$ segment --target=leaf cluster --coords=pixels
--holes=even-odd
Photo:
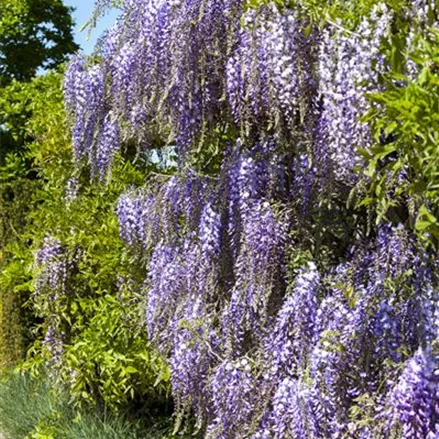
[[[370,182],[368,195],[361,203],[373,206],[377,214],[377,222],[384,219],[407,223],[416,229],[420,236],[431,244],[437,245],[439,237],[439,175],[438,171],[439,159],[438,143],[439,139],[439,53],[438,48],[439,34],[437,30],[432,29],[416,38],[414,50],[409,54],[409,60],[417,73],[401,75],[392,71],[386,83],[386,90],[370,97],[375,106],[365,119],[371,125],[375,139],[375,145],[370,152],[364,153],[369,163],[365,173]]]

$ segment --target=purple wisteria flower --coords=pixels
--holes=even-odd
[[[321,30],[306,21],[302,9],[280,8],[272,4],[249,9],[239,0],[126,0],[121,20],[101,44],[102,62],[94,65],[75,57],[66,75],[65,100],[72,120],[76,162],[88,161],[94,174],[104,180],[123,141],[135,141],[143,147],[172,143],[178,155],[178,171],[171,175],[150,174],[145,187],[126,191],[116,205],[121,238],[148,273],[141,289],[146,301],[145,319],[151,344],[169,361],[177,420],[193,421],[206,439],[306,439],[379,438],[386,414],[390,433],[408,438],[437,438],[437,359],[428,345],[435,345],[438,333],[437,272],[435,263],[403,226],[374,227],[365,238],[360,227],[353,231],[313,222],[327,207],[333,224],[345,214],[345,196],[357,181],[356,167],[363,164],[357,148],[367,149],[372,145],[369,129],[359,118],[371,107],[364,94],[380,90],[379,77],[387,69],[380,49],[393,17],[381,3],[350,32],[333,22]],[[41,253],[45,269],[63,258],[54,245]],[[218,140],[223,162],[198,160],[199,154],[209,153]],[[327,240],[343,244],[333,252],[329,250]],[[345,250],[345,232],[353,244]],[[46,338],[51,341],[56,335],[50,327]],[[59,285],[58,279],[47,285]]]
[[[402,427],[402,439],[434,439],[439,437],[439,357],[432,352],[431,349],[424,349],[420,348],[415,354],[407,363],[398,381],[389,396],[388,402],[390,419],[389,424],[390,428],[394,428],[395,424]]]
[[[179,258],[179,248],[163,243],[159,243],[155,248],[149,265],[148,276],[148,286],[148,302],[146,319],[150,338],[160,340],[160,344],[171,337],[165,330],[172,320],[179,297],[181,285],[184,282],[182,264]]]
[[[316,319],[319,306],[318,297],[320,286],[320,279],[315,265],[311,263],[306,267],[304,267],[296,279],[294,288],[284,300],[282,307],[278,314],[274,328],[270,334],[268,343],[266,347],[266,359],[271,365],[270,373],[276,376],[286,372],[295,373],[299,366],[306,367],[308,355],[316,339]]]
[[[66,186],[65,193],[65,201],[67,205],[71,203],[77,198],[80,186],[78,178],[74,177],[68,179]]]
[[[239,20],[242,13],[242,2],[234,0],[184,1],[166,1],[137,0],[123,3],[122,16],[100,44],[100,49],[103,56],[100,66],[106,77],[105,109],[96,118],[89,110],[90,99],[85,99],[86,106],[75,112],[76,124],[74,128],[76,149],[80,158],[88,146],[83,134],[104,123],[108,111],[114,114],[120,125],[131,138],[145,139],[149,137],[148,129],[154,126],[156,130],[165,127],[180,149],[189,148],[198,135],[216,126],[220,115],[226,111],[226,102],[221,98],[225,89],[224,69],[239,26]],[[80,72],[79,85],[88,89],[86,95],[95,88],[88,82],[88,71],[95,69],[74,61],[70,66],[65,85],[67,91],[66,102],[70,104],[75,96],[69,91],[76,88],[76,72]],[[229,31],[232,42],[223,36]]]
[[[207,258],[218,257],[220,252],[221,236],[221,221],[219,213],[214,211],[210,203],[207,203],[203,209],[200,220],[200,232],[201,250]]]
[[[69,253],[63,244],[53,236],[49,235],[44,238],[41,249],[36,253],[34,268],[35,272],[33,300],[38,317],[43,317],[44,321],[45,334],[42,343],[43,351],[51,376],[55,379],[59,378],[59,373],[63,366],[63,356],[65,348],[66,334],[64,317],[60,311],[65,307],[68,302],[72,288],[72,280],[77,268],[81,254],[79,250]]]
[[[52,236],[49,235],[44,238],[42,247],[37,251],[35,260],[36,264],[45,264],[59,256],[62,255],[62,245],[60,241]]]
[[[67,264],[61,242],[52,236],[45,236],[41,249],[36,253],[35,262],[35,267],[40,270],[35,282],[35,297],[41,296],[44,292],[49,291],[50,297],[54,298],[56,295],[65,293],[65,284],[67,277]]]
[[[211,325],[201,297],[194,300],[189,299],[184,305],[175,322],[172,353],[170,357],[171,381],[175,400],[179,408],[180,413],[189,413],[193,411],[200,427],[203,423],[210,404],[208,390],[209,371],[217,359],[218,345],[218,339],[215,331],[211,329]]]
[[[273,438],[280,439],[287,437],[307,437],[307,429],[306,425],[307,421],[306,404],[305,400],[306,396],[301,388],[301,384],[294,379],[289,378],[285,378],[280,384],[273,399],[272,426]]]
[[[56,379],[58,378],[57,374],[59,370],[62,366],[63,356],[65,350],[64,341],[64,334],[59,328],[54,318],[52,318],[52,322],[50,322],[42,342],[43,347],[46,351],[49,357],[48,363],[49,367],[49,372],[52,377]]]
[[[391,15],[385,6],[379,5],[372,11],[371,17],[364,18],[355,34],[347,34],[337,30],[335,35],[328,29],[324,31],[322,36],[319,60],[319,76],[320,82],[319,97],[322,101],[322,108],[316,140],[316,154],[323,172],[330,172],[331,167],[335,177],[339,182],[351,184],[356,180],[354,168],[361,165],[362,159],[356,148],[360,147],[367,150],[372,144],[368,126],[360,121],[361,116],[371,107],[364,93],[379,91],[378,77],[384,70],[380,49],[382,41],[389,34]]]
[[[236,280],[232,290],[230,301],[223,314],[223,327],[228,339],[229,348],[236,356],[240,351],[246,332],[251,331],[256,335],[260,335],[269,316],[269,302],[282,294],[282,280],[284,273],[279,269],[283,263],[285,243],[286,239],[284,226],[275,216],[271,207],[268,202],[260,202],[254,204],[244,221],[240,253],[235,264],[235,274]]]
[[[101,181],[102,179],[103,181],[113,158],[120,148],[119,132],[120,132],[118,123],[114,120],[112,120],[111,115],[107,115],[103,125],[101,138],[97,147],[96,156],[96,163]]]
[[[240,431],[243,435],[249,426],[255,409],[254,400],[255,398],[256,382],[253,376],[251,366],[247,358],[243,358],[234,362],[226,361],[222,362],[215,370],[210,383],[209,390],[211,393],[213,418],[206,431],[206,439],[223,439],[237,437],[235,432]]]
[[[295,12],[291,11],[280,12],[273,3],[256,10],[250,8],[243,17],[244,27],[240,33],[235,49],[228,60],[226,68],[227,90],[230,106],[234,119],[241,127],[241,131],[245,134],[267,123],[276,125],[277,129],[283,131],[283,124],[290,128],[294,127],[296,115],[300,112],[299,106],[302,92],[308,88],[309,76],[301,74],[300,65],[305,63],[306,52],[302,43],[304,39],[303,25]],[[306,98],[301,100],[306,103]]]
[[[94,151],[96,147],[95,135],[95,131],[100,128],[100,125],[103,120],[103,108],[105,88],[104,72],[101,66],[97,65],[88,67],[84,58],[77,56],[68,67],[64,81],[64,90],[65,102],[67,111],[74,120],[74,124],[72,132],[72,139],[75,161],[79,162],[87,160],[91,163],[93,170],[94,160]]]

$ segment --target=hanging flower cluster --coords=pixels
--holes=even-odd
[[[371,17],[362,21],[356,32],[347,34],[340,30],[334,34],[326,29],[321,38],[318,68],[320,104],[322,108],[316,135],[316,154],[321,172],[334,173],[336,182],[352,184],[356,174],[353,169],[362,164],[362,157],[358,151],[358,147],[368,151],[372,144],[371,135],[367,124],[360,121],[361,117],[371,108],[365,94],[379,91],[379,75],[385,72],[386,65],[380,51],[382,41],[390,35],[391,14],[384,5],[379,5],[372,12]]]
[[[50,292],[55,292],[62,295],[65,291],[65,282],[67,274],[67,269],[62,247],[61,243],[55,238],[47,235],[44,240],[42,247],[37,253],[35,259],[35,265],[41,267],[42,269],[35,285],[35,295],[40,296],[44,293],[44,289],[48,288]]]
[[[188,147],[201,131],[206,132],[217,125],[226,108],[222,99],[225,89],[225,64],[239,28],[239,20],[242,13],[242,4],[236,0],[192,1],[179,2],[142,0],[125,2],[122,18],[102,41],[101,47],[102,63],[87,67],[84,59],[79,57],[70,64],[65,81],[66,106],[76,122],[73,131],[76,158],[88,157],[92,167],[96,167],[100,173],[104,173],[119,145],[120,126],[124,127],[124,136],[135,137],[140,144],[152,145],[158,134],[163,140],[170,139],[182,148]]]
[[[48,355],[48,363],[56,369],[61,363],[64,350],[65,333],[60,322],[57,310],[60,308],[60,302],[65,302],[67,293],[67,284],[69,275],[73,267],[67,259],[63,248],[61,242],[51,236],[47,236],[44,240],[42,247],[36,254],[35,259],[35,266],[39,272],[34,283],[34,299],[39,309],[40,315],[47,318],[43,345]]]
[[[299,125],[300,118],[313,117],[309,112],[310,101],[315,93],[316,82],[310,71],[316,46],[313,37],[305,37],[305,24],[296,12],[288,11],[282,14],[273,4],[261,11],[251,10],[244,17],[244,25],[238,36],[236,45],[226,65],[227,89],[230,107],[235,121],[241,128],[243,132],[274,126],[278,132],[283,134]]]
[[[423,438],[437,438],[439,433],[439,356],[434,356],[430,350],[419,349],[414,356],[407,363],[401,376],[395,386],[390,395],[390,423],[398,423],[402,424],[402,439]]]

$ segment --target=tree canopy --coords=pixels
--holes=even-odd
[[[31,79],[40,68],[45,69],[53,68],[66,61],[68,55],[76,51],[78,47],[74,41],[72,31],[74,23],[71,14],[72,8],[65,6],[61,0],[1,0],[0,5],[0,86],[4,86],[14,79],[25,81]]]

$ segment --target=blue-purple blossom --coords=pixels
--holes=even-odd
[[[72,116],[74,121],[72,133],[72,139],[75,162],[80,162],[86,159],[93,165],[94,149],[96,148],[95,131],[99,128],[103,118],[103,108],[105,88],[105,84],[104,73],[102,67],[98,65],[87,67],[85,59],[77,56],[69,66],[67,70],[64,82],[64,91],[66,108],[68,113]]]
[[[45,317],[44,326],[45,333],[42,343],[44,357],[49,368],[51,376],[58,378],[58,373],[62,366],[63,355],[67,338],[64,316],[59,311],[69,302],[72,289],[72,284],[80,259],[81,253],[78,248],[73,252],[69,252],[64,244],[52,235],[44,238],[41,249],[36,253],[34,268],[35,272],[34,283],[34,293],[33,298],[38,317]]]
[[[229,334],[230,348],[235,355],[239,353],[246,331],[252,331],[256,334],[260,333],[269,316],[269,302],[282,294],[282,284],[283,274],[280,268],[283,264],[285,240],[285,232],[284,225],[275,216],[271,207],[268,202],[258,202],[253,205],[252,210],[248,212],[248,216],[243,222],[243,236],[240,246],[240,252],[235,265],[235,274],[236,280],[232,290],[230,301],[223,314],[223,325],[225,333]]]
[[[249,362],[245,357],[234,362],[226,361],[222,362],[214,371],[210,384],[209,389],[211,393],[213,418],[206,431],[206,439],[213,439],[239,437],[235,435],[239,431],[244,433],[250,424],[255,408],[254,403],[256,394],[255,393],[257,383],[253,376],[251,366]]]
[[[439,358],[429,349],[424,349],[420,348],[413,357],[407,362],[399,379],[395,386],[390,393],[388,402],[389,406],[390,426],[392,427],[399,424],[402,428],[402,439],[433,439],[438,437],[439,433]]]
[[[364,19],[355,33],[349,35],[337,30],[335,35],[327,28],[322,34],[319,62],[319,74],[320,84],[319,97],[322,101],[322,108],[316,142],[316,152],[323,173],[333,172],[335,178],[340,182],[351,184],[355,178],[354,167],[362,165],[362,159],[358,151],[358,146],[366,150],[371,147],[372,141],[368,126],[359,119],[371,107],[365,95],[366,92],[378,91],[378,76],[385,70],[380,53],[382,39],[388,35],[391,17],[390,12],[382,5],[378,5],[372,12],[371,17]]]
[[[208,383],[210,369],[216,360],[218,341],[216,334],[211,328],[211,323],[207,317],[202,297],[194,300],[190,299],[183,305],[182,311],[178,313],[174,326],[173,346],[170,358],[171,380],[174,397],[180,413],[193,411],[201,425],[206,415],[206,411],[209,406]]]
[[[117,207],[121,238],[143,265],[147,275],[142,288],[146,302],[145,320],[151,343],[170,361],[172,389],[178,417],[192,418],[206,439],[275,439],[280,438],[329,439],[378,437],[384,425],[356,424],[355,417],[364,404],[368,417],[382,424],[384,407],[392,406],[391,430],[416,438],[437,436],[437,361],[428,347],[420,354],[419,347],[434,344],[438,333],[437,281],[432,263],[402,226],[375,228],[366,240],[360,226],[348,237],[354,244],[344,253],[344,243],[333,252],[328,252],[326,238],[345,240],[327,224],[309,225],[328,205],[335,222],[344,214],[345,196],[357,180],[355,167],[363,164],[357,147],[367,150],[372,144],[369,128],[359,119],[371,107],[364,93],[379,91],[379,76],[387,70],[380,47],[388,34],[392,16],[384,5],[377,5],[352,33],[333,22],[322,30],[309,24],[300,11],[268,4],[257,9],[246,7],[240,0],[127,0],[122,7],[122,18],[100,43],[101,60],[94,64],[78,56],[72,60],[64,84],[66,106],[72,125],[75,164],[88,163],[93,175],[104,181],[122,141],[136,142],[141,149],[174,144],[179,158],[176,175],[150,175],[146,187],[129,190],[120,196]],[[50,241],[38,257],[41,273],[37,291],[56,291],[49,300],[61,299],[69,277],[62,247]],[[213,145],[225,152],[218,171],[216,162],[190,164]],[[55,323],[47,329],[46,342],[56,360],[63,351],[54,341],[62,338]],[[302,255],[309,253],[316,264],[303,264]],[[425,15],[425,3],[415,2],[420,17]],[[317,200],[315,195],[330,194],[334,188],[336,196]],[[399,377],[404,362],[418,350]],[[413,414],[413,403],[421,412]]]
[[[60,241],[52,236],[49,235],[44,238],[42,247],[38,250],[36,256],[35,260],[36,264],[45,264],[59,256],[62,255],[62,245]]]
[[[65,193],[65,200],[66,204],[72,203],[77,197],[79,190],[79,182],[78,178],[74,177],[68,179],[66,186]]]
[[[118,199],[117,212],[119,222],[120,232],[121,237],[125,243],[132,246],[135,242],[137,237],[136,231],[138,226],[138,220],[135,207],[136,201],[133,197],[128,194],[124,194]]]
[[[170,128],[170,134],[180,149],[189,148],[200,133],[205,133],[207,127],[216,127],[221,113],[226,111],[226,103],[221,97],[225,89],[224,70],[231,43],[223,35],[238,28],[242,7],[239,1],[210,0],[206,2],[199,0],[181,2],[144,0],[124,2],[122,15],[105,40],[100,43],[101,52],[104,56],[101,65],[107,77],[106,108],[124,122],[123,126],[127,133],[139,139],[148,139],[147,128],[163,126]],[[71,88],[71,74],[66,80],[66,90]],[[102,115],[100,124],[106,115]]]
[[[306,403],[304,391],[301,385],[297,380],[290,378],[285,378],[280,384],[275,393],[273,400],[272,425],[273,438],[280,439],[287,437],[307,438],[307,429],[306,425],[307,421]]]
[[[118,123],[112,119],[109,114],[104,122],[102,130],[102,134],[97,147],[96,156],[96,164],[101,180],[103,180],[107,172],[113,158],[120,148],[119,129]]]
[[[165,330],[172,320],[179,297],[180,293],[180,289],[183,281],[183,271],[179,256],[179,248],[175,246],[165,244],[161,242],[155,248],[149,265],[148,282],[150,286],[148,290],[148,302],[146,314],[146,320],[150,339],[155,339],[162,340],[160,344],[170,337]]]
[[[228,60],[226,68],[227,90],[230,106],[234,119],[241,127],[242,133],[246,135],[252,130],[262,126],[266,123],[275,125],[281,132],[283,123],[292,128],[296,122],[295,118],[299,112],[299,103],[302,91],[308,79],[301,75],[299,67],[305,54],[300,40],[303,39],[303,26],[297,15],[291,11],[280,12],[273,3],[257,10],[249,9],[243,17],[244,24],[243,29],[240,33],[235,49]]]
[[[302,269],[296,279],[294,288],[285,299],[276,319],[276,323],[273,330],[270,334],[266,349],[266,357],[271,367],[270,373],[277,375],[287,372],[294,372],[299,366],[306,367],[308,354],[311,350],[316,338],[316,321],[319,304],[318,299],[320,284],[319,274],[314,264],[310,264]]]
[[[50,374],[53,378],[57,378],[56,374],[62,364],[62,358],[65,349],[64,344],[64,334],[60,330],[56,322],[55,318],[52,317],[45,334],[44,338],[42,342],[43,347],[46,351],[49,359],[47,363],[49,367]]]
[[[35,261],[35,266],[39,271],[39,272],[35,280],[35,298],[41,296],[44,292],[48,292],[53,301],[57,295],[65,293],[68,265],[64,253],[61,242],[52,236],[46,236],[41,247],[36,254]]]

